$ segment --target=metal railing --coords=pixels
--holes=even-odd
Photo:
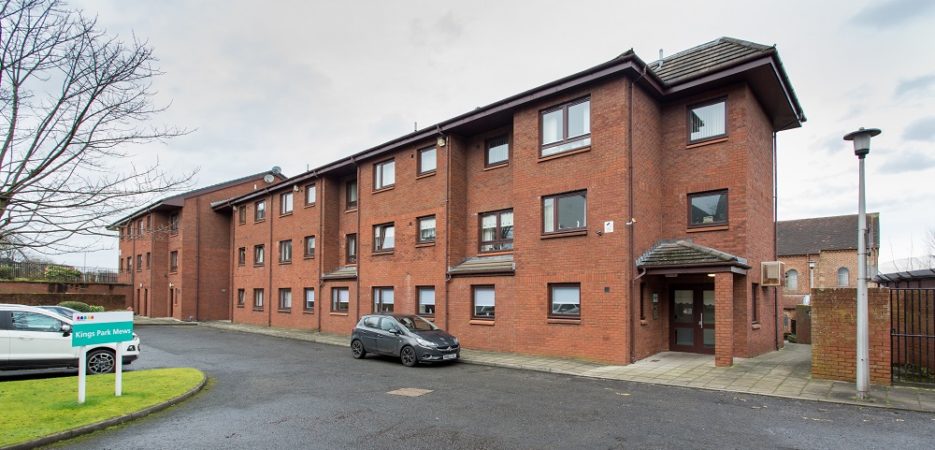
[[[892,382],[935,385],[935,289],[911,288],[895,288],[890,290]]]
[[[119,282],[119,273],[114,269],[94,267],[79,267],[61,264],[30,262],[0,262],[0,281],[30,281],[60,283],[81,284],[95,283],[114,284]]]

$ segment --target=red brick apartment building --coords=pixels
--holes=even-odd
[[[785,333],[795,333],[796,305],[803,304],[804,298],[814,288],[857,287],[858,214],[782,221],[777,222],[778,257],[785,264],[783,299],[783,329]],[[880,239],[880,228],[879,213],[867,213],[867,223],[868,277],[873,278],[877,271]]]
[[[648,64],[631,51],[599,65],[357,153],[262,190],[214,204],[215,210],[231,214],[231,318],[236,322],[349,334],[361,315],[375,311],[420,313],[459,337],[466,348],[579,358],[624,364],[666,350],[712,353],[720,366],[780,346],[778,291],[760,287],[760,262],[775,260],[775,133],[800,126],[805,119],[775,48],[729,38],[723,38]]]
[[[211,209],[211,202],[240,196],[284,179],[278,172],[269,171],[233,180],[161,199],[138,210],[110,225],[107,229],[119,231],[119,263],[120,281],[131,285],[133,292],[131,305],[136,313],[146,316],[201,320],[229,319],[229,216],[218,214]]]

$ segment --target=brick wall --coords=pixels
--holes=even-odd
[[[856,373],[856,289],[848,288],[825,288],[813,290],[811,309],[812,359],[812,377],[855,382]],[[887,385],[891,384],[890,316],[889,293],[888,289],[868,289],[870,383]]]
[[[47,283],[49,282],[26,282],[4,281],[0,283],[0,294],[47,294],[51,293],[69,295],[120,295],[125,296],[128,302],[125,306],[130,306],[129,301],[131,298],[131,286],[126,284],[107,284],[99,283],[77,284]]]

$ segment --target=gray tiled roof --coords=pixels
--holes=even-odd
[[[715,249],[695,244],[689,240],[679,240],[675,241],[663,241],[656,244],[637,260],[637,266],[643,268],[673,267],[707,265],[731,265],[749,268],[747,260]]]
[[[858,215],[847,215],[784,221],[779,221],[777,225],[777,252],[779,256],[816,254],[824,250],[848,250],[857,249],[857,227]],[[867,213],[867,222],[869,234],[868,241],[868,248],[879,248],[880,240],[880,232],[879,213]]]
[[[352,279],[357,277],[357,266],[343,266],[332,272],[322,275],[322,279]]]
[[[768,46],[730,37],[722,37],[718,39],[663,58],[661,68],[658,60],[648,64],[654,73],[664,82],[669,85],[699,77],[751,59],[760,57],[775,51],[774,47]]]
[[[515,270],[515,264],[512,255],[498,255],[496,256],[490,256],[474,257],[468,258],[458,265],[449,269],[448,273],[451,275],[465,275],[482,274],[505,273],[513,273]]]

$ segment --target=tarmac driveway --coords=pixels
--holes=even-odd
[[[930,448],[935,439],[935,415],[619,381],[603,380],[464,364],[405,368],[394,360],[374,358],[353,361],[347,348],[195,326],[185,327],[139,327],[143,351],[133,369],[192,365],[206,372],[212,380],[205,391],[183,404],[132,423],[60,444],[77,448],[515,448],[616,448],[621,447],[686,448]],[[415,397],[388,394],[403,387],[432,391]]]

